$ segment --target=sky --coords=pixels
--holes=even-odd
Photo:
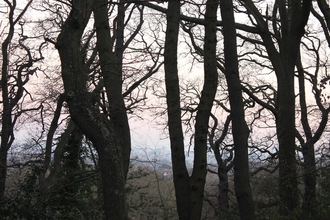
[[[160,157],[163,154],[167,156],[169,152],[170,148],[169,140],[167,134],[167,129],[165,126],[166,117],[159,119],[153,116],[148,113],[143,114],[144,120],[139,120],[132,118],[130,121],[131,132],[133,153],[131,154],[133,155],[145,150],[151,154],[154,152],[157,156],[159,153]],[[201,82],[203,71],[202,65],[199,65],[196,69],[196,64],[192,70],[191,67],[191,57],[182,57],[179,63],[180,71],[182,74],[182,78],[186,78],[191,77],[191,79],[195,79],[199,78],[198,81]],[[19,141],[25,138],[28,132],[31,132],[31,128],[27,128],[26,130],[23,130],[17,133],[17,140]],[[181,40],[182,49],[188,49],[184,48],[183,37]],[[0,2],[0,11],[3,11],[3,8]],[[39,18],[40,14],[34,14]],[[158,125],[161,121],[164,125]],[[17,0],[21,3],[23,1]],[[269,76],[264,76],[267,77],[269,80]]]

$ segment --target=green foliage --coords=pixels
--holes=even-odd
[[[98,191],[99,175],[95,167],[86,163],[84,156],[86,149],[82,144],[83,135],[79,129],[75,129],[71,134],[68,142],[64,148],[61,158],[61,169],[55,180],[48,189],[42,189],[39,185],[39,174],[45,175],[42,173],[43,166],[40,162],[24,168],[25,172],[20,176],[21,180],[8,194],[3,203],[1,211],[6,218],[11,219],[91,219],[101,219],[103,214],[102,205]]]
[[[99,174],[93,167],[86,166],[82,169],[68,172],[68,167],[61,172],[56,183],[49,189],[41,192],[38,182],[41,166],[38,164],[27,167],[21,181],[9,193],[1,205],[1,211],[5,219],[29,219],[33,220],[42,219],[50,220],[65,219],[85,219],[89,220],[98,219],[103,219],[102,201],[101,197],[102,193]],[[146,166],[132,166],[127,181],[127,201],[129,209],[129,214],[132,219],[177,219],[174,190],[171,178],[163,176],[161,172]]]
[[[274,174],[268,173],[264,171],[260,171],[260,172],[251,178],[251,184],[253,192],[256,209],[257,216],[263,217],[260,219],[275,219],[279,216],[278,207],[279,203],[278,188],[278,174]]]
[[[317,211],[319,219],[330,219],[330,167],[324,167],[326,168],[322,168],[322,169],[319,176],[317,192]]]
[[[4,201],[1,207],[2,214],[8,219],[73,219],[102,219],[101,203],[95,187],[97,183],[97,174],[94,170],[77,173],[74,179],[61,178],[54,186],[52,186],[49,190],[41,191],[38,185],[39,166],[29,167],[29,171],[25,176],[21,183],[19,183],[16,189],[12,190]]]

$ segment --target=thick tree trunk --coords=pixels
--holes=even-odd
[[[116,137],[114,137],[103,141],[98,144],[97,150],[99,157],[99,165],[101,170],[102,186],[102,191],[104,204],[105,214],[107,220],[124,220],[128,219],[128,215],[127,209],[125,187],[125,173],[123,169],[122,156],[119,152],[120,152],[121,145],[117,142]]]
[[[6,185],[7,166],[7,150],[0,150],[0,202],[4,198]]]
[[[118,4],[118,12],[116,20],[116,38],[110,37],[110,30],[108,14],[108,0],[97,0],[94,10],[94,14],[97,37],[97,47],[99,54],[102,74],[107,95],[109,102],[109,113],[111,120],[111,124],[116,135],[116,136],[120,141],[122,147],[124,171],[126,177],[128,170],[130,161],[131,145],[130,131],[126,109],[122,93],[122,78],[123,74],[122,69],[123,49],[123,44],[124,36],[123,38],[124,26],[125,8],[124,4]],[[115,40],[115,48],[113,48],[114,42]]]
[[[122,147],[122,141],[117,136],[113,129],[113,127],[106,116],[100,113],[99,107],[96,104],[97,95],[87,91],[86,85],[88,73],[87,74],[81,50],[80,41],[84,30],[89,20],[95,2],[92,0],[74,0],[72,3],[72,9],[68,17],[63,26],[56,45],[59,52],[62,64],[62,76],[64,84],[66,99],[70,112],[71,118],[86,136],[92,142],[98,153],[102,180],[102,186],[105,217],[107,220],[114,219],[128,219],[126,206],[125,185],[125,174],[123,162]]]
[[[303,166],[303,170],[304,184],[305,186],[302,207],[302,219],[306,220],[315,218],[316,214],[317,214],[316,205],[316,179],[317,173],[316,169],[315,156],[314,144],[312,143],[308,143],[308,142],[303,146],[302,147],[302,151],[304,159]]]
[[[279,185],[280,207],[280,213],[282,217],[296,218],[296,212],[299,204],[298,197],[299,193],[297,176],[296,175],[296,160],[295,153],[296,149],[295,140],[295,102],[294,79],[294,70],[299,51],[301,38],[304,33],[304,28],[307,22],[309,16],[311,5],[311,0],[307,0],[299,4],[294,4],[291,8],[286,10],[286,3],[281,1],[279,7],[282,37],[279,46],[279,53],[274,57],[275,53],[269,51],[275,51],[274,46],[269,43],[265,44],[267,49],[270,53],[270,59],[274,67],[277,78],[278,89],[277,96],[276,108],[278,115],[276,121],[277,133],[279,144]],[[289,17],[293,18],[291,21]]]
[[[235,194],[238,202],[241,219],[249,219],[254,220],[255,218],[254,206],[250,184],[249,170],[248,153],[248,142],[249,130],[245,120],[244,107],[241,88],[238,67],[237,46],[235,25],[233,9],[233,2],[230,0],[221,0],[220,5],[223,22],[224,48],[225,62],[225,72],[229,94],[229,99],[231,108],[232,128],[234,143],[234,149],[235,153],[234,162],[234,176]]]
[[[279,145],[279,194],[281,203],[280,204],[280,212],[282,216],[289,216],[293,214],[298,206],[298,182],[296,172],[296,166],[297,164],[295,154],[296,149],[295,140],[295,106],[294,83],[294,76],[292,71],[292,74],[287,73],[285,78],[278,77],[278,90],[277,109],[278,115],[276,123],[277,130],[277,134]]]

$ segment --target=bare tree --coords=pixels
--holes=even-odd
[[[309,54],[311,57],[315,57],[315,63],[311,65],[316,67],[314,72],[308,71],[308,66],[303,64],[302,55],[301,51],[299,55],[296,66],[297,66],[298,75],[300,114],[300,121],[302,129],[297,130],[296,135],[300,145],[300,149],[303,155],[303,160],[302,167],[303,165],[304,195],[302,205],[302,218],[305,219],[313,218],[317,217],[316,204],[317,170],[316,165],[315,146],[320,140],[326,130],[330,111],[327,101],[329,96],[323,91],[328,83],[329,79],[326,72],[322,74],[322,69],[327,63],[321,59],[320,49],[322,44],[320,39],[316,39],[312,36],[307,36],[312,33],[306,33],[304,41],[308,42],[302,42],[302,50]],[[312,92],[314,96],[315,106],[308,104],[306,82],[310,83],[312,88]],[[311,120],[313,111],[319,112],[318,122]]]
[[[66,101],[69,107],[71,117],[83,132],[87,138],[91,140],[98,153],[102,180],[105,215],[107,219],[128,219],[125,198],[125,174],[123,156],[127,154],[127,149],[123,148],[123,144],[121,137],[117,137],[114,127],[105,115],[101,114],[97,102],[97,94],[88,91],[86,86],[88,74],[84,65],[83,57],[81,53],[80,40],[84,30],[90,18],[92,12],[95,5],[95,1],[72,1],[72,8],[68,17],[63,25],[61,33],[57,40],[56,46],[60,55],[62,66],[62,75],[65,89]],[[98,10],[102,10],[100,16],[104,16],[104,10],[106,15],[106,24],[103,23],[105,31],[108,23],[107,10],[107,4],[101,6],[97,4],[99,6]],[[124,110],[118,106],[114,106],[116,110]],[[114,95],[119,94],[116,90]],[[109,73],[107,73],[106,77],[109,77]]]
[[[217,164],[217,173],[210,169],[208,169],[209,172],[217,174],[219,180],[218,189],[218,195],[219,217],[224,216],[228,213],[229,209],[229,177],[228,172],[232,169],[234,165],[233,160],[234,155],[232,145],[228,146],[227,145],[224,140],[228,134],[230,124],[232,116],[228,115],[225,121],[220,137],[216,138],[216,130],[218,126],[218,119],[212,114],[211,116],[214,122],[214,123],[209,134],[209,143],[214,154]]]
[[[19,117],[23,115],[26,112],[40,109],[42,106],[29,108],[22,107],[22,102],[26,97],[30,97],[30,95],[26,88],[26,84],[30,81],[30,77],[38,70],[32,66],[37,62],[43,59],[42,53],[41,52],[43,44],[41,44],[37,51],[33,51],[25,44],[29,37],[24,31],[24,15],[30,7],[32,0],[28,1],[20,10],[16,0],[11,1],[5,0],[6,19],[2,20],[1,24],[4,28],[2,34],[3,39],[1,46],[2,59],[1,60],[1,93],[2,97],[1,104],[1,136],[0,159],[0,199],[4,198],[7,167],[7,154],[15,139],[14,129]]]
[[[254,205],[253,203],[249,177],[248,146],[249,129],[248,128],[245,119],[244,108],[238,68],[238,64],[236,35],[236,31],[234,27],[234,19],[233,4],[231,0],[226,1],[221,1],[220,5],[223,22],[224,44],[225,66],[225,72],[228,88],[230,105],[231,107],[232,129],[233,134],[235,155],[234,160],[234,175],[235,193],[239,206],[241,219],[255,219]]]
[[[125,190],[125,182],[129,166],[131,143],[127,112],[132,110],[146,96],[138,97],[132,97],[134,90],[157,71],[162,63],[158,63],[159,57],[150,52],[148,48],[140,50],[150,57],[151,64],[146,65],[147,72],[135,81],[126,86],[127,90],[123,92],[123,82],[130,78],[124,75],[123,61],[125,49],[135,52],[129,45],[134,40],[141,28],[143,21],[143,7],[134,5],[128,10],[131,4],[120,1],[112,4],[104,0],[97,1],[73,1],[71,12],[64,23],[56,44],[62,63],[62,77],[64,82],[65,96],[70,112],[70,117],[92,143],[98,154],[98,162],[101,172],[104,207],[106,219],[127,219],[127,212]],[[81,46],[81,39],[93,12],[94,16],[96,40],[96,49],[87,54],[96,60],[87,59],[84,49],[91,46]],[[138,25],[130,30],[130,36],[124,36],[124,30],[132,17],[137,10]],[[127,108],[125,105],[125,97],[130,104]],[[130,15],[125,20],[125,12]],[[109,22],[113,22],[114,26],[110,26]],[[131,62],[130,65],[137,65]],[[91,89],[88,85],[93,85]]]
[[[216,91],[218,78],[216,60],[216,15],[219,2],[210,0],[206,4],[204,49],[208,51],[208,55],[204,56],[204,84],[202,93],[197,109],[195,128],[194,157],[194,162],[192,174],[193,175],[189,176],[185,162],[184,147],[181,114],[180,99],[179,82],[177,64],[178,61],[177,56],[178,36],[180,17],[180,1],[169,2],[167,14],[167,23],[165,47],[165,71],[166,93],[168,113],[168,119],[172,158],[174,181],[177,203],[178,214],[180,219],[200,219],[202,207],[207,164],[206,156],[207,146],[208,123]]]
[[[277,96],[276,109],[278,113],[276,120],[277,128],[277,133],[279,144],[279,180],[280,212],[282,216],[290,216],[298,206],[298,183],[296,174],[295,141],[295,104],[294,81],[294,70],[299,49],[301,37],[303,36],[305,24],[306,25],[311,7],[311,0],[301,1],[297,1],[288,6],[285,1],[279,1],[274,4],[272,15],[272,26],[274,29],[274,35],[272,35],[268,24],[268,17],[262,15],[253,1],[245,0],[242,3],[250,14],[253,15],[253,22],[256,26],[262,39],[275,72],[277,79]],[[276,45],[273,40],[274,36],[276,40]],[[278,46],[279,50],[275,47]]]

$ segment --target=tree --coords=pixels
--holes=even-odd
[[[317,2],[319,7],[321,11],[324,16],[324,19],[327,25],[329,31],[330,29],[330,13],[328,9],[329,7],[328,3],[324,0],[318,0]]]
[[[209,143],[214,154],[217,164],[217,172],[212,171],[208,169],[209,172],[217,174],[219,182],[218,187],[218,197],[219,213],[220,217],[225,216],[228,211],[229,207],[229,195],[228,197],[229,189],[229,178],[228,173],[234,165],[233,160],[233,149],[226,145],[224,142],[225,137],[228,135],[229,126],[231,121],[231,117],[232,116],[228,115],[225,122],[223,126],[223,130],[219,138],[215,139],[215,133],[218,126],[218,119],[212,114],[211,116],[214,121],[214,123],[209,135]],[[222,150],[222,145],[225,145]],[[223,157],[228,156],[225,158]]]
[[[12,184],[7,198],[2,197],[4,217],[15,218],[59,218],[67,213],[67,218],[76,219],[82,215],[103,217],[107,219],[128,219],[134,207],[127,207],[127,189],[140,192],[138,202],[133,201],[138,211],[149,200],[150,216],[155,216],[162,207],[164,219],[174,216],[165,210],[168,205],[161,189],[161,178],[154,168],[157,185],[154,189],[160,199],[151,199],[146,195],[154,190],[147,185],[133,186],[134,182],[127,182],[131,146],[129,120],[131,114],[141,117],[139,110],[155,108],[147,106],[147,95],[153,92],[168,102],[166,107],[161,106],[163,117],[167,112],[172,155],[173,174],[177,211],[180,219],[201,219],[209,207],[221,207],[212,213],[221,218],[227,218],[233,209],[236,213],[228,218],[254,219],[267,212],[270,218],[277,217],[288,219],[302,218],[307,219],[325,215],[317,213],[318,207],[327,210],[326,205],[318,206],[315,201],[326,199],[318,194],[326,191],[326,176],[320,176],[323,185],[317,186],[318,174],[327,175],[323,159],[329,157],[325,146],[320,146],[327,128],[329,110],[326,89],[329,81],[326,56],[329,36],[327,3],[322,0],[316,1],[311,9],[311,0],[291,1],[278,0],[270,7],[266,6],[266,1],[258,2],[247,0],[236,2],[230,0],[193,2],[169,1],[167,9],[146,1],[131,2],[122,0],[111,2],[104,0],[43,1],[32,4],[32,8],[49,12],[33,31],[55,46],[60,55],[63,84],[53,81],[46,81],[48,86],[57,83],[50,95],[40,91],[35,92],[26,86],[38,69],[34,68],[36,62],[43,58],[41,51],[48,48],[31,40],[28,30],[30,22],[25,22],[24,16],[33,1],[26,1],[22,8],[14,1],[4,0],[9,20],[1,22],[3,40],[2,47],[1,110],[0,193],[5,190],[5,172],[12,174],[15,165],[25,174],[27,164],[33,164],[17,190]],[[25,163],[7,164],[8,149],[12,149],[19,121],[30,122],[33,118],[38,125],[34,144],[19,150],[32,149],[38,145],[37,156]],[[207,172],[215,160],[219,167],[214,168],[221,183],[217,186],[204,184],[208,181]],[[87,145],[90,153],[98,152],[93,159],[95,166],[87,166],[82,157]],[[190,158],[186,158],[186,136],[189,140],[189,149],[193,146],[193,167],[191,171],[187,164]],[[146,80],[158,71],[164,62],[165,89],[163,85],[163,77],[153,77],[152,81]],[[190,76],[198,70],[205,78],[190,82]],[[181,58],[191,65],[188,80],[180,74],[188,68]],[[278,183],[279,197],[275,192],[263,193]],[[309,10],[320,23],[310,25]],[[214,161],[207,161],[208,150],[214,152]],[[229,193],[235,184],[236,201]],[[208,197],[213,190],[220,194],[217,198]],[[268,177],[267,172],[279,174],[279,178]],[[273,80],[260,74],[274,74]],[[84,207],[93,207],[93,212],[87,213]],[[234,167],[234,183],[230,170]],[[275,208],[280,208],[280,216],[275,212]],[[252,191],[255,197],[256,207],[252,198]],[[242,24],[240,15],[246,18]],[[317,33],[312,32],[317,24]],[[40,117],[31,117],[37,112]],[[218,20],[219,4],[221,16]],[[321,151],[320,163],[317,155]],[[214,206],[216,199],[220,206]],[[309,100],[313,92],[313,101]],[[277,80],[277,85],[270,81]],[[46,200],[49,207],[44,207]],[[165,30],[165,14],[167,21]],[[91,178],[89,183],[85,178]]]
[[[0,158],[0,200],[3,199],[5,191],[5,185],[7,170],[7,154],[15,139],[14,128],[20,116],[29,111],[41,109],[41,106],[28,108],[22,106],[22,100],[30,95],[25,85],[29,82],[31,76],[35,74],[38,68],[32,68],[35,63],[43,59],[42,51],[43,43],[36,50],[36,53],[25,44],[29,37],[24,33],[24,15],[30,7],[32,0],[28,1],[23,7],[22,9],[19,9],[16,0],[11,1],[5,0],[5,7],[8,11],[7,18],[8,24],[2,23],[0,24],[5,26],[2,33],[4,39],[1,46],[2,59],[1,62],[1,91],[2,95],[1,106],[1,135]]]
[[[143,22],[143,7],[133,6],[129,11],[130,3],[120,2],[110,5],[108,1],[101,0],[99,1],[73,1],[71,11],[62,27],[61,33],[58,37],[56,47],[59,52],[62,64],[62,76],[64,84],[66,102],[69,108],[71,118],[84,134],[92,143],[98,154],[98,162],[101,174],[105,215],[107,219],[127,219],[127,212],[125,190],[125,182],[129,166],[131,145],[127,111],[131,111],[144,97],[132,97],[133,91],[155,73],[161,67],[158,63],[159,55],[155,56],[142,38],[142,43],[147,49],[136,50],[152,61],[150,65],[144,65],[148,72],[143,75],[134,82],[127,86],[127,90],[123,92],[123,81],[129,79],[128,70],[125,75],[123,64],[125,49],[130,49],[133,55],[135,51],[128,46],[137,37]],[[82,36],[90,19],[93,11],[95,29],[96,37],[96,49],[89,53],[83,49],[93,47],[85,44],[91,42],[88,37],[84,46],[80,45]],[[132,17],[136,10],[138,26],[130,28],[129,36],[124,36],[124,30]],[[110,21],[109,12],[113,19],[114,26],[110,28]],[[125,107],[125,97],[129,102],[129,106]],[[130,15],[125,19],[125,14],[128,10]],[[132,65],[135,69],[136,64],[128,63]],[[89,78],[90,70],[93,74]],[[94,59],[87,58],[89,56]]]
[[[235,20],[234,22],[233,4],[231,0],[222,0],[220,3],[221,13],[223,21],[224,46],[225,64],[225,74],[228,86],[229,98],[231,108],[230,112],[232,120],[232,128],[234,143],[234,150],[235,154],[234,159],[234,173],[235,193],[239,206],[241,219],[255,219],[254,207],[250,185],[249,174],[248,149],[248,144],[249,130],[246,123],[244,115],[244,107],[241,88],[238,66],[236,35],[234,26]]]
[[[125,176],[127,172],[127,156],[129,149],[123,143],[121,137],[115,131],[115,122],[110,121],[107,116],[102,114],[97,104],[97,92],[89,92],[86,86],[87,80],[87,73],[84,64],[83,56],[81,53],[80,40],[93,10],[95,6],[95,1],[85,0],[87,1],[72,1],[72,9],[63,26],[60,34],[57,39],[56,48],[58,49],[61,60],[62,74],[64,84],[66,99],[70,112],[70,116],[75,123],[93,144],[99,155],[99,164],[101,172],[105,215],[107,219],[128,219],[127,214],[125,196]],[[121,92],[121,82],[119,82],[119,92],[114,88],[109,88],[107,81],[111,74],[121,74],[120,69],[114,72],[110,73],[101,61],[101,66],[105,82],[104,83],[106,90],[114,89],[113,94],[115,97],[119,95],[122,99]],[[102,27],[98,34],[102,35],[101,31],[108,31],[107,26],[108,22],[107,15],[107,4],[105,4],[95,10],[100,10],[100,16],[106,16],[106,18],[100,18],[102,23]],[[113,105],[110,111],[125,111],[121,106],[117,106],[116,100],[110,100]],[[99,50],[100,59],[103,60],[104,52]],[[121,28],[119,19],[118,23],[119,33]],[[119,42],[118,49],[122,49]],[[98,21],[95,22],[98,28]],[[119,35],[119,40],[123,37]]]
[[[167,14],[167,23],[164,58],[165,72],[166,95],[168,112],[168,120],[172,159],[173,174],[177,203],[178,214],[180,219],[200,219],[202,206],[207,163],[206,158],[207,143],[208,123],[216,91],[218,78],[216,60],[216,16],[218,5],[217,1],[209,0],[206,4],[204,49],[208,51],[208,55],[204,56],[204,84],[201,97],[197,109],[195,128],[194,157],[194,162],[192,174],[193,175],[189,176],[185,162],[184,147],[181,114],[180,99],[179,82],[177,64],[177,56],[178,36],[180,17],[180,1],[169,2]]]
[[[106,89],[106,93],[109,100],[109,114],[115,135],[122,146],[122,157],[124,169],[124,176],[127,175],[130,157],[131,144],[130,141],[130,133],[125,105],[122,93],[123,69],[124,38],[124,32],[125,12],[126,8],[123,2],[119,2],[117,9],[118,11],[116,18],[116,27],[114,31],[114,36],[110,37],[110,30],[108,18],[108,12],[107,1],[101,0],[95,3],[97,3],[94,9],[94,13],[97,41],[97,48],[100,59],[100,64],[103,78],[103,82]]]
[[[304,161],[302,162],[303,170],[304,188],[304,193],[302,205],[302,218],[305,219],[314,218],[317,216],[316,205],[316,196],[317,174],[315,151],[315,146],[322,136],[326,129],[329,117],[330,108],[327,104],[328,95],[323,91],[328,83],[329,79],[327,76],[320,71],[326,62],[321,59],[320,49],[322,44],[319,38],[314,40],[313,34],[306,32],[305,37],[306,42],[302,42],[302,50],[309,54],[311,57],[315,57],[315,64],[312,66],[317,66],[312,74],[304,64],[303,66],[302,52],[300,52],[296,64],[298,75],[299,94],[300,114],[300,121],[303,132],[297,130],[296,135],[299,142]],[[307,100],[306,82],[310,82],[315,101],[316,107],[309,106]],[[312,116],[310,112],[311,110],[320,112],[319,118],[318,122],[310,119]]]
[[[322,40],[315,36],[319,32],[319,28],[314,34],[312,28],[308,28],[302,40],[296,65],[298,88],[296,91],[299,99],[299,105],[296,105],[296,115],[299,115],[300,119],[296,121],[295,133],[297,140],[297,151],[303,155],[301,162],[303,170],[304,192],[302,200],[302,208],[296,212],[301,212],[303,219],[316,218],[316,183],[317,173],[315,153],[315,145],[319,142],[326,129],[328,119],[327,94],[321,91],[325,89],[326,83],[328,79],[324,77],[322,69],[326,62],[325,60],[323,61],[320,51],[322,47]],[[269,84],[261,81],[261,85],[253,85],[244,84],[243,90],[255,101],[261,105],[265,109],[270,110],[276,119],[278,113],[275,108],[277,92],[275,88]],[[271,158],[277,158],[277,152],[270,153]],[[254,94],[259,92],[259,98]],[[261,170],[260,168],[255,171]],[[311,97],[313,97],[311,102]]]
[[[294,69],[298,55],[301,38],[304,33],[304,28],[308,20],[311,4],[311,0],[297,1],[292,2],[289,7],[285,1],[279,1],[274,4],[271,21],[274,29],[274,35],[272,35],[268,25],[268,16],[264,17],[253,2],[249,0],[241,1],[247,10],[253,17],[253,22],[258,29],[259,34],[263,40],[263,44],[267,51],[268,55],[276,74],[277,80],[277,92],[276,109],[278,114],[276,118],[277,133],[279,144],[279,184],[280,206],[280,212],[282,216],[289,216],[297,210],[298,204],[298,185],[296,173],[296,163],[295,152],[296,148],[295,141],[295,104],[294,81]],[[276,41],[273,41],[273,36],[275,37]],[[279,49],[277,50],[276,45]]]

